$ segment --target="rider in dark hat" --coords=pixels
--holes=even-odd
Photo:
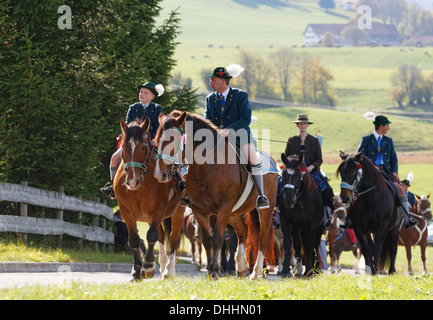
[[[209,84],[214,91],[204,99],[206,100],[205,118],[211,120],[219,129],[221,136],[226,137],[235,132],[236,134],[236,141],[243,153],[247,158],[251,166],[251,172],[258,194],[256,205],[258,209],[262,209],[269,208],[270,204],[263,191],[263,181],[262,164],[256,153],[251,132],[249,126],[251,122],[251,116],[252,112],[247,93],[241,89],[229,87],[230,79],[240,75],[244,70],[240,65],[232,64],[226,67],[216,67],[209,76],[210,80]]]
[[[375,129],[372,134],[364,136],[361,141],[358,152],[363,151],[363,155],[369,158],[379,169],[384,177],[391,185],[395,186],[396,193],[400,196],[401,202],[401,207],[406,228],[408,229],[416,225],[418,221],[409,215],[408,206],[408,199],[398,177],[398,160],[392,139],[385,135],[390,129],[389,124],[392,124],[385,115],[378,115],[373,122]],[[347,217],[340,225],[341,228],[352,228],[350,218]]]
[[[154,98],[162,95],[164,91],[164,87],[160,84],[156,85],[151,82],[147,82],[137,86],[139,93],[139,98],[140,102],[137,102],[129,106],[128,112],[126,118],[126,124],[136,120],[145,120],[148,116],[150,120],[149,130],[150,136],[153,140],[159,127],[159,122],[158,118],[162,110],[161,106],[152,102]],[[122,150],[120,146],[120,142],[121,134],[118,138],[119,142],[118,145],[118,149],[112,156],[110,163],[110,172],[111,182],[107,183],[106,186],[100,189],[102,193],[110,197],[115,197],[112,184],[118,167],[120,165],[122,154]]]
[[[306,170],[309,172],[320,189],[322,193],[324,208],[324,225],[327,230],[333,230],[333,225],[330,219],[330,212],[334,209],[333,204],[333,190],[326,179],[320,171],[320,167],[323,162],[321,147],[319,139],[309,134],[307,131],[308,126],[314,122],[309,121],[308,116],[304,114],[299,114],[294,122],[297,126],[299,130],[299,134],[290,137],[287,142],[285,152],[286,157],[291,156],[289,155],[303,153],[304,157],[303,158],[306,166]]]

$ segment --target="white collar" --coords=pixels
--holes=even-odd
[[[376,140],[380,137],[382,140],[383,135],[379,135],[375,130],[373,133],[376,139]]]
[[[230,87],[228,87],[227,90],[222,93],[222,95],[223,95],[226,100],[230,89]]]

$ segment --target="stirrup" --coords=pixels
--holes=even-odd
[[[105,195],[110,197],[115,198],[115,195],[114,190],[112,185],[107,185],[109,186],[106,186],[100,189],[101,192]]]
[[[263,196],[259,196],[256,201],[256,206],[258,210],[265,209],[269,208],[270,206],[269,202],[266,196],[262,195]]]

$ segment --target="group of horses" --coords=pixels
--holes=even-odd
[[[160,126],[154,143],[148,133],[149,119],[126,124],[121,118],[120,125],[124,134],[121,140],[122,160],[113,182],[115,195],[120,211],[128,229],[128,241],[133,254],[132,280],[153,277],[156,270],[154,247],[158,241],[160,271],[162,279],[175,276],[175,259],[180,240],[185,208],[179,205],[183,196],[179,186],[178,171],[187,165],[189,170],[185,177],[189,205],[201,229],[202,242],[206,252],[208,273],[214,278],[220,277],[222,243],[227,224],[233,227],[239,242],[234,256],[237,277],[249,276],[252,280],[264,276],[265,263],[272,264],[274,260],[274,211],[278,187],[278,173],[272,172],[263,175],[264,192],[270,203],[270,208],[256,210],[257,190],[251,187],[251,178],[248,164],[244,164],[237,155],[236,148],[220,138],[217,127],[202,117],[193,113],[174,111],[170,114],[160,116]],[[379,257],[390,262],[389,273],[396,272],[394,267],[401,217],[392,193],[373,164],[360,153],[355,155],[342,155],[342,162],[338,169],[343,181],[340,195],[348,209],[364,257],[373,274],[377,273]],[[296,261],[302,261],[305,267],[304,275],[310,276],[319,271],[317,253],[324,227],[323,220],[323,205],[320,191],[311,176],[304,170],[302,155],[283,156],[282,187],[279,200],[280,215],[285,255],[282,274],[290,274],[290,252],[293,247]],[[137,220],[150,224],[146,235],[148,249],[144,258],[140,246],[140,239],[137,228]],[[185,150],[189,148],[202,159],[189,159]],[[212,143],[203,149],[203,138],[209,139],[210,132]],[[431,216],[431,211],[424,209],[424,213]],[[185,132],[188,123],[193,124],[187,127],[192,132]],[[207,135],[199,134],[206,129]],[[199,161],[206,157],[207,161]]]

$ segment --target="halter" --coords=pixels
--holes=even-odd
[[[292,190],[294,191],[295,195],[294,203],[297,203],[298,198],[302,195],[303,191],[301,192],[299,192],[300,188],[300,185],[297,189],[296,186],[291,183],[294,172],[292,173],[287,172],[287,169],[286,172],[289,176],[290,177],[289,182],[283,185],[281,191],[281,192],[287,189]],[[301,167],[302,172],[301,173],[301,181],[303,180],[303,176],[305,172],[305,168]]]
[[[361,192],[358,192],[358,187],[363,177],[363,173],[362,164],[356,161],[354,161],[355,163],[358,167],[357,177],[353,183],[354,184],[350,184],[344,181],[341,182],[340,187],[342,189],[347,189],[351,191],[352,195],[355,200],[359,197],[369,192],[375,188],[376,188],[376,185],[365,190]]]
[[[424,219],[425,219],[425,214],[429,212],[431,213],[432,212],[431,207],[427,207],[427,208],[423,210],[421,207],[421,203],[424,199],[425,200],[429,201],[423,196],[422,198],[417,201],[418,202],[417,207],[417,211],[420,216]]]
[[[159,159],[164,160],[171,162],[171,172],[173,176],[177,170],[180,169],[184,167],[183,163],[178,161],[179,155],[179,153],[183,151],[183,147],[186,142],[186,135],[185,130],[181,126],[180,128],[174,127],[171,129],[177,129],[180,133],[181,135],[179,141],[178,147],[173,157],[162,153],[157,153],[155,156],[155,161]]]
[[[145,145],[149,151],[149,154],[146,159],[142,162],[141,163],[139,162],[132,161],[124,163],[123,168],[125,171],[129,168],[139,168],[143,170],[142,174],[152,173],[145,170],[147,170],[147,167],[151,157],[152,151],[154,151],[154,147],[148,143],[147,139],[145,142]],[[148,135],[144,134],[144,137],[147,138],[147,136]]]

